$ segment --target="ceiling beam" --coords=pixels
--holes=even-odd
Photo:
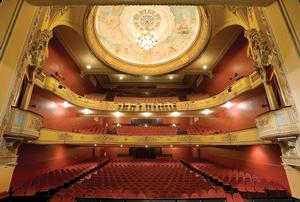
[[[225,5],[248,6],[265,6],[269,5],[276,0],[25,0],[28,2],[34,5],[42,6],[53,5],[109,5],[118,5],[122,4],[127,5]]]

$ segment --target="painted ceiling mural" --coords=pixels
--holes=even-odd
[[[136,75],[159,75],[171,72],[180,69],[194,60],[204,49],[209,39],[211,30],[209,16],[205,7],[199,6],[123,6],[92,6],[87,9],[86,14],[84,31],[86,42],[90,47],[95,56],[107,65],[119,71]]]
[[[149,65],[165,63],[184,54],[193,44],[198,35],[200,27],[200,15],[196,6],[99,6],[97,9],[94,22],[96,37],[104,48],[111,54],[121,60],[134,64]]]

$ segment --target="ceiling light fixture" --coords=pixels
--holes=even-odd
[[[154,34],[147,30],[145,30],[140,34],[139,35],[137,39],[137,42],[136,42],[140,47],[141,48],[145,50],[148,50],[155,47],[158,41],[156,40],[158,39]]]
[[[116,117],[119,117],[123,115],[121,112],[117,111],[112,114]]]
[[[231,108],[234,104],[230,102],[228,102],[224,104],[223,107],[227,108],[227,109]]]
[[[145,145],[146,148],[148,148],[148,145]]]
[[[64,108],[67,108],[73,106],[70,104],[66,101],[65,100],[62,104]]]
[[[123,147],[122,143],[120,146],[121,147]]]
[[[86,108],[82,110],[82,114],[83,113],[86,115],[93,113],[92,112],[90,109]]]
[[[170,79],[172,80],[174,77],[173,75],[170,75],[169,78]]]
[[[122,80],[124,79],[124,76],[120,75],[122,76],[119,76],[119,79]]]
[[[144,76],[144,77],[147,81],[149,78],[149,76]]]
[[[92,66],[89,64],[87,65],[86,66],[87,69],[91,69]]]
[[[172,127],[176,127],[176,124],[174,123],[173,122]]]
[[[207,115],[211,114],[213,112],[211,110],[207,109],[204,110],[200,113]]]
[[[174,111],[173,113],[172,111],[170,115],[174,117],[180,116],[182,114],[179,112]]]
[[[174,145],[170,145],[171,149],[173,146]]]
[[[141,114],[145,117],[148,117],[152,115],[152,113],[148,112],[144,112]]]
[[[205,71],[208,67],[207,65],[203,65],[202,67]]]

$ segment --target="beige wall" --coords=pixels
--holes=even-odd
[[[287,9],[284,11],[288,13],[283,14],[283,8],[276,2],[264,9],[265,13],[278,49],[285,72],[285,74],[298,115],[300,118],[300,54],[295,36],[300,33],[299,21],[300,19],[300,6],[298,0],[284,0],[284,5]],[[300,198],[300,169],[286,169],[286,172],[293,197]],[[298,137],[297,150],[299,157],[300,155],[299,138]],[[290,23],[286,20],[288,15],[290,18]],[[298,23],[295,24],[295,19],[298,18]]]

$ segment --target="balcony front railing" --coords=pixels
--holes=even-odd
[[[12,108],[10,114],[8,123],[5,129],[5,135],[9,137],[15,138],[32,139],[38,139],[40,134],[40,130],[42,126],[43,120],[43,118],[39,115],[35,113],[29,111],[23,110],[21,110],[17,108]]]
[[[233,84],[225,89],[220,93],[214,96],[207,98],[199,100],[189,101],[184,101],[165,103],[134,103],[122,102],[102,101],[98,101],[90,99],[80,96],[76,94],[70,89],[66,86],[58,81],[54,78],[50,76],[40,75],[35,78],[35,84],[53,93],[71,103],[75,105],[91,109],[105,111],[117,111],[138,112],[142,112],[146,111],[157,112],[184,111],[191,111],[200,110],[221,105],[243,93],[247,91],[251,90],[255,88],[262,83],[262,78],[257,72],[253,72],[251,75],[247,76],[241,78]]]
[[[268,141],[264,141],[259,138],[256,128],[249,129],[228,133],[209,135],[179,135],[159,136],[154,134],[150,136],[136,135],[127,135],[89,134],[68,132],[56,130],[46,129],[43,128],[39,139],[32,143],[39,144],[61,144],[84,145],[115,146],[169,146],[186,146],[209,145],[239,145],[262,144],[269,143]]]
[[[262,139],[276,139],[286,137],[294,136],[298,136],[299,132],[297,120],[293,111],[292,107],[287,107],[280,109],[267,112],[261,115],[256,118],[256,124],[258,129],[259,137]]]

